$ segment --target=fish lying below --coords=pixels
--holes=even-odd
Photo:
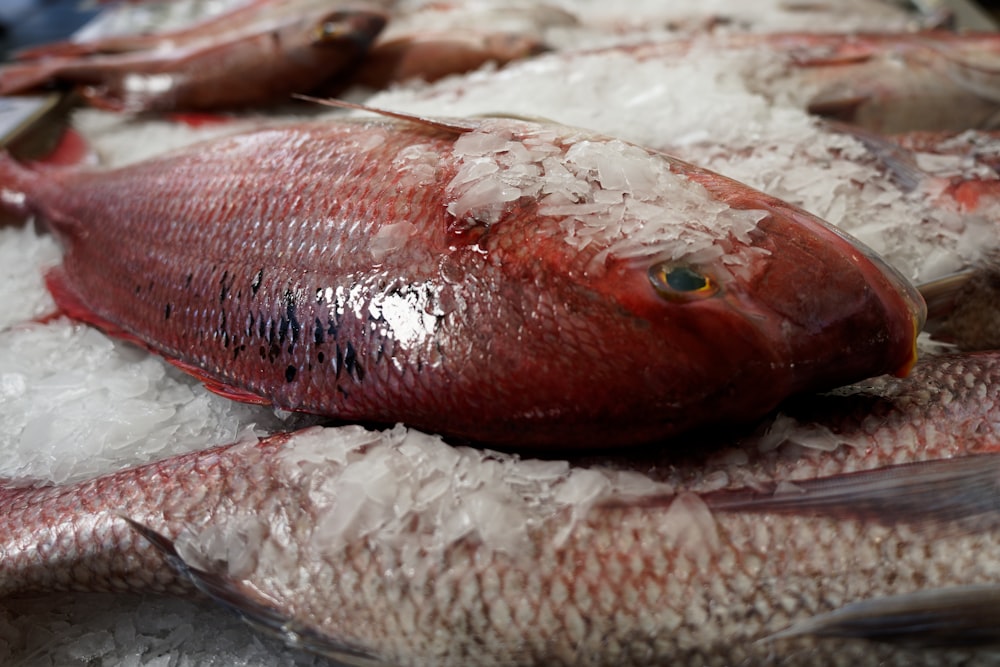
[[[654,441],[708,422],[756,419],[791,393],[835,386],[882,372],[905,372],[913,360],[915,331],[924,321],[921,296],[882,261],[812,216],[735,182],[659,153],[578,129],[504,119],[457,121],[346,119],[272,128],[236,135],[113,171],[34,171],[0,157],[0,204],[46,221],[67,249],[62,266],[48,275],[49,288],[66,313],[161,353],[226,396],[355,421],[399,423],[474,441],[527,447],[610,446]]]
[[[24,53],[25,61],[0,65],[0,95],[28,92],[51,84],[73,85],[85,100],[97,107],[126,112],[224,109],[289,102],[293,93],[308,93],[357,64],[386,23],[386,14],[376,10],[341,8],[335,2],[308,1],[278,3],[254,2],[236,14],[245,19],[228,26],[229,13],[188,32],[113,38],[90,44],[58,44]],[[246,16],[252,10],[271,9],[267,14]]]
[[[377,433],[354,426],[311,430],[189,454],[67,487],[7,488],[0,496],[0,592],[6,595],[34,590],[146,590],[188,594],[196,588],[288,642],[355,664],[420,665],[513,665],[834,664],[848,656],[860,666],[896,660],[938,664],[970,659],[968,654],[910,653],[895,644],[973,646],[997,642],[995,577],[1000,529],[993,500],[1000,475],[1000,353],[923,360],[906,380],[884,377],[792,405],[760,436],[682,461],[595,459],[585,465],[556,460],[544,461],[445,445],[439,439],[401,427]],[[812,635],[889,640],[890,646],[816,639]],[[922,609],[928,613],[915,628],[903,613]],[[878,636],[889,622],[896,624],[895,636]]]

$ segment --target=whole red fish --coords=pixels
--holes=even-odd
[[[227,396],[356,421],[398,422],[483,443],[529,446],[611,446],[657,440],[709,422],[755,419],[793,392],[834,386],[882,372],[905,372],[913,360],[915,332],[924,320],[922,299],[902,278],[851,240],[799,209],[665,155],[578,129],[504,119],[473,121],[348,120],[277,127],[226,138],[113,171],[34,171],[0,158],[0,202],[46,221],[66,247],[63,265],[49,275],[49,287],[66,313],[156,350]]]
[[[412,665],[836,665],[849,655],[855,665],[971,664],[969,650],[1000,641],[996,618],[1000,595],[996,580],[1000,534],[995,498],[1000,465],[1000,355],[994,353],[923,360],[907,379],[880,378],[793,405],[762,436],[683,459],[596,461],[589,465],[533,460],[446,445],[438,439],[402,427],[375,433],[356,426],[308,431],[188,454],[69,486],[0,489],[0,595],[57,589],[204,592],[290,644],[333,656],[349,664]],[[959,655],[919,648],[942,646],[967,649]]]
[[[34,49],[22,55],[25,61],[0,66],[0,95],[25,92],[54,83],[75,86],[88,102],[102,108],[134,112],[187,109],[202,110],[287,102],[293,93],[307,93],[357,63],[387,22],[385,14],[374,10],[343,8],[328,2],[254,2],[240,10],[178,33],[112,38],[92,43],[62,43]]]

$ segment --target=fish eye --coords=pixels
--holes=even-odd
[[[652,266],[649,271],[649,277],[653,286],[660,295],[670,300],[677,301],[686,301],[705,298],[718,293],[718,287],[710,277],[687,265],[664,262]]]
[[[317,24],[315,28],[314,41],[319,42],[333,41],[347,34],[347,27],[343,16],[339,14],[334,14],[329,16]]]

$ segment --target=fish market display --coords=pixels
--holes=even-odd
[[[993,497],[1000,466],[995,447],[1000,431],[1000,354],[939,357],[920,363],[910,378],[869,381],[789,408],[762,435],[716,453],[668,463],[622,459],[592,466],[532,460],[446,445],[436,438],[400,427],[378,433],[355,427],[313,430],[194,453],[71,486],[11,489],[2,492],[0,589],[142,589],[184,593],[193,585],[290,642],[356,664],[429,665],[537,665],[772,664],[833,664],[845,655],[858,664],[883,664],[887,648],[818,637],[876,638],[913,646],[997,641],[997,628],[976,609],[999,595],[994,572],[998,534]],[[898,622],[895,637],[878,637],[884,623]],[[904,616],[930,609],[918,624]],[[846,612],[855,615],[854,623],[837,622]]]
[[[86,528],[87,515],[107,527],[120,552],[139,555],[147,568],[128,578],[192,591],[193,583],[163,563],[174,547],[203,586],[256,615],[258,626],[296,619],[270,639],[206,596],[177,598],[152,593],[26,593],[0,600],[0,663],[13,666],[271,667],[339,664],[314,654],[291,650],[280,636],[353,661],[405,651],[401,662],[434,662],[406,642],[457,657],[472,638],[489,640],[490,656],[527,656],[521,662],[988,665],[996,662],[992,648],[975,648],[993,636],[994,537],[990,500],[997,420],[992,356],[920,362],[908,379],[881,378],[780,406],[780,415],[735,435],[674,439],[669,448],[543,462],[446,445],[409,427],[309,431],[258,446],[255,442],[273,434],[310,426],[319,420],[308,414],[234,400],[208,390],[200,380],[136,346],[52,313],[58,306],[42,281],[53,267],[57,275],[70,240],[22,226],[0,228],[0,476],[22,491],[5,492],[8,501],[38,493],[32,507],[66,519],[82,544],[116,545]],[[497,3],[394,3],[382,40],[411,37],[419,55],[424,42],[469,33],[476,38],[507,33],[512,42],[553,51],[427,83],[421,75],[373,95],[368,89],[340,89],[348,100],[419,116],[537,118],[587,128],[585,135],[663,150],[810,211],[862,240],[907,277],[923,283],[984,263],[999,244],[989,132],[871,140],[808,111],[812,96],[826,85],[777,75],[848,71],[824,66],[815,31],[911,31],[929,24],[899,3],[631,2],[626,7],[591,0]],[[344,587],[344,607],[388,610],[366,634],[347,622],[317,633],[298,609],[323,609],[321,595],[302,595],[302,606],[284,599],[267,609],[252,591],[254,570],[289,561],[271,558],[289,520],[303,518],[291,507],[264,506],[255,518],[226,502],[212,504],[229,491],[199,493],[222,471],[278,465],[283,452],[316,453],[297,480],[318,483],[311,496],[300,485],[263,485],[254,497],[308,498],[311,507],[333,507],[330,521],[295,534],[333,537],[325,553],[356,553],[347,564],[333,556],[333,566],[367,573],[360,598]],[[260,110],[205,124],[79,108],[72,125],[92,146],[104,169],[69,172],[30,167],[29,178],[54,188],[135,166],[168,150],[261,126]],[[988,100],[992,94],[988,50],[980,56],[959,49],[922,72],[921,82]],[[417,609],[423,589],[403,589],[460,551],[444,546],[461,543],[483,558],[470,564],[477,576]],[[111,33],[136,32],[129,9],[157,18],[138,27],[140,33],[190,24],[190,18],[160,24],[163,15],[181,16],[188,0],[116,7]],[[962,345],[989,345],[990,282],[973,283],[972,295],[986,295],[957,323]],[[715,48],[743,31],[810,31],[786,52],[754,46]],[[88,572],[17,560],[40,587],[58,579],[78,588]],[[829,275],[797,275],[783,284],[802,304],[834,288]],[[871,82],[845,81],[880,104],[859,104],[874,121],[895,115],[893,94],[868,93]],[[564,583],[507,606],[516,574]],[[105,505],[129,507],[134,529],[114,510],[72,506],[73,493],[101,486]],[[454,141],[473,134],[358,118],[347,123],[408,129],[429,139]],[[473,33],[442,18],[460,4],[491,17]],[[909,613],[932,614],[921,645],[907,647]],[[642,50],[669,40],[689,43],[672,58],[639,57]],[[180,456],[203,457],[205,487],[183,476]],[[619,586],[672,561],[671,577],[645,578],[645,586]],[[633,620],[659,626],[662,640],[651,647],[648,631],[626,633]],[[293,110],[342,124],[343,114],[298,104]],[[425,641],[428,621],[443,608],[451,624]],[[855,362],[850,336],[829,353],[848,366]],[[5,208],[22,208],[7,176],[0,176]],[[38,521],[20,524],[27,543],[48,533]],[[274,311],[278,334],[287,320],[286,342],[293,331],[287,309]],[[132,212],[154,187],[127,190]],[[265,125],[276,132],[303,119],[279,117]],[[135,489],[116,486],[115,479],[145,479],[152,483]],[[196,0],[193,4],[224,12],[228,0]],[[117,284],[134,286],[136,273],[126,275],[99,295],[112,295]],[[438,17],[411,30],[400,17]],[[953,112],[975,111],[982,101],[955,102]],[[213,391],[247,398],[233,387],[210,382]],[[253,159],[264,166],[282,161],[275,152]],[[664,554],[645,561],[626,560],[625,553]],[[223,284],[209,285],[218,314]],[[570,554],[577,561],[545,561],[544,554]],[[634,384],[618,391],[630,400],[642,393]],[[921,341],[921,354],[949,345]],[[617,545],[589,538],[625,534]],[[229,476],[235,499],[245,477]],[[208,188],[189,194],[193,210]],[[230,248],[218,253],[227,261],[241,256]],[[233,441],[235,448],[193,452]],[[666,600],[643,617],[643,604]],[[178,520],[166,507],[192,511]],[[292,584],[286,576],[271,579],[276,587]],[[742,529],[761,542],[739,541]],[[840,45],[865,41],[838,35]]]
[[[23,53],[23,62],[0,66],[0,95],[24,92],[54,83],[71,84],[92,104],[104,108],[128,111],[234,108],[288,101],[293,93],[307,93],[356,64],[386,23],[385,14],[376,10],[344,8],[329,2],[253,3],[242,11],[227,14],[177,34],[112,38],[94,43],[69,43]]]
[[[720,418],[743,421],[762,415],[788,394],[908,368],[923,315],[921,297],[883,264],[809,215],[717,175],[619,141],[567,128],[507,120],[481,121],[450,128],[381,121],[327,122],[246,133],[113,172],[28,171],[7,158],[0,163],[5,199],[50,224],[67,248],[62,268],[49,273],[49,287],[65,312],[156,350],[231,397],[352,420],[396,422],[483,442],[527,446],[607,446],[652,441]],[[799,296],[799,285],[821,283],[806,303]],[[850,339],[853,358],[844,359],[838,349]]]

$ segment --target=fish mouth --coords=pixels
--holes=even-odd
[[[787,365],[791,392],[824,390],[885,373],[906,376],[917,359],[916,339],[926,320],[926,306],[921,295],[909,281],[863,243],[804,211],[777,203],[769,207],[770,215],[759,223],[760,245],[772,252],[764,268],[753,277],[747,288],[758,308],[763,308],[765,335],[771,343],[774,357]]]

